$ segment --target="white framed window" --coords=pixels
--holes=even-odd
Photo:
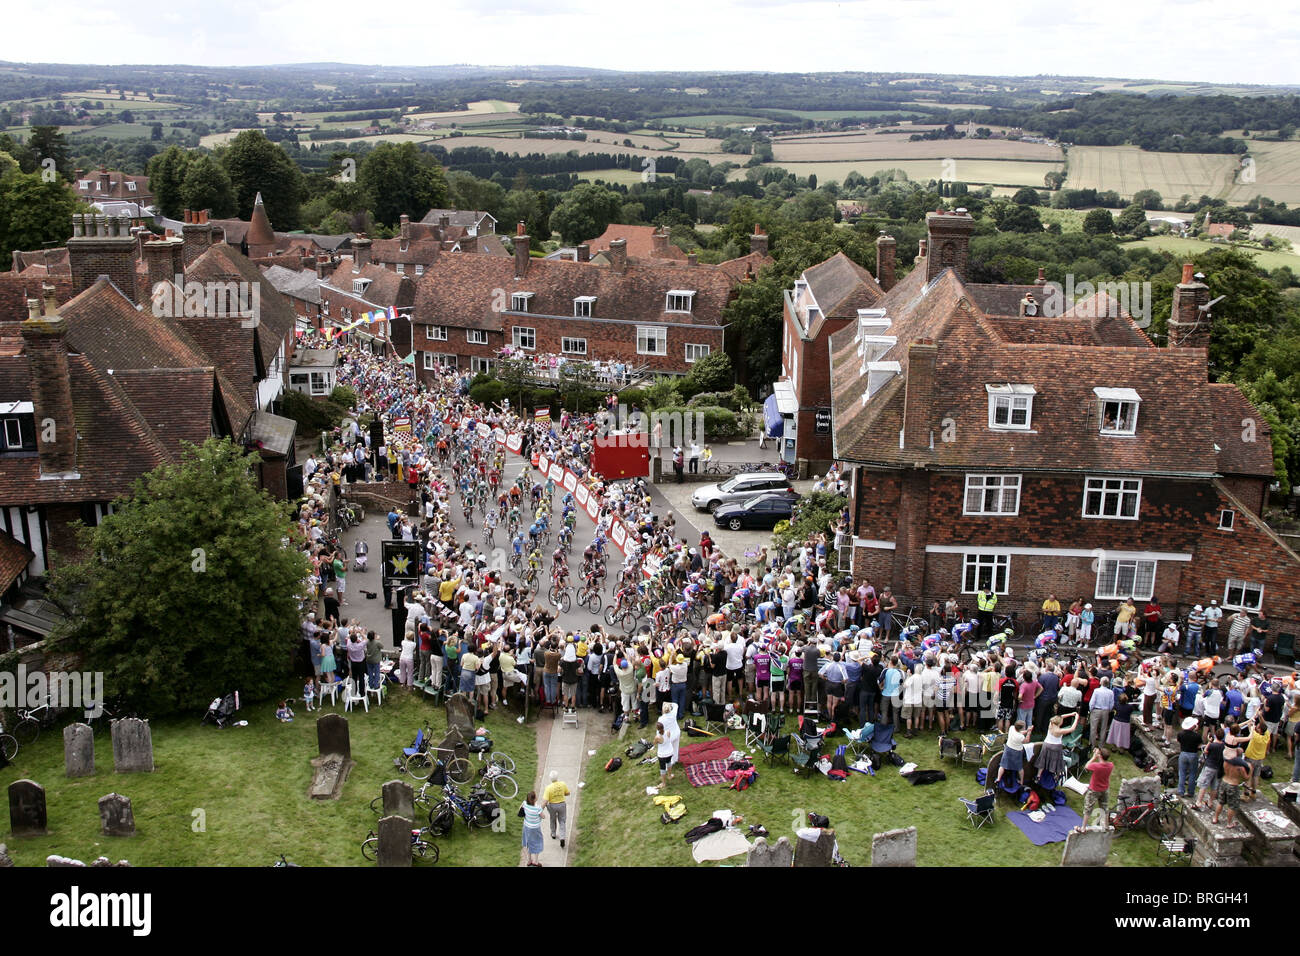
[[[1008,594],[1009,564],[1009,555],[972,552],[967,552],[964,557],[962,593],[974,594],[986,587],[992,587],[995,594]]]
[[[467,344],[478,345],[488,345],[488,332],[484,330],[471,330],[466,331]]]
[[[327,372],[310,372],[310,392],[313,396],[324,395],[328,394],[330,390],[330,377]]]
[[[966,475],[964,511],[964,515],[1018,515],[1019,496],[1021,485],[1021,475]]]
[[[561,340],[562,350],[562,354],[583,355],[587,354],[587,338],[575,338],[563,337]]]
[[[448,329],[444,326],[425,326],[426,340],[431,341],[448,341]]]
[[[1093,391],[1098,396],[1100,408],[1099,423],[1100,433],[1104,435],[1135,435],[1138,410],[1141,400],[1139,394],[1131,388],[1098,388]]]
[[[851,533],[845,532],[836,532],[835,547],[837,551],[837,571],[841,573],[851,573],[853,557],[853,537]]]
[[[693,309],[693,297],[696,293],[691,290],[670,290],[666,296],[665,312],[690,314]]]
[[[1032,422],[1032,404],[1036,391],[1031,385],[1017,384],[1004,384],[1000,385],[985,385],[989,396],[989,428],[999,430],[1030,430]]]
[[[470,369],[472,373],[491,372],[492,363],[490,359],[477,356],[471,356],[470,361]]]
[[[127,181],[126,185],[129,192],[130,191],[136,191],[138,185],[133,181]]]
[[[1233,530],[1235,519],[1235,511],[1231,509],[1222,509],[1220,513],[1218,529],[1223,530]]]
[[[423,367],[427,370],[431,370],[435,368],[435,362],[434,353],[430,352],[423,352]]]
[[[1141,600],[1149,600],[1153,595],[1157,561],[1152,560],[1136,559],[1108,559],[1098,561],[1095,595],[1096,599],[1111,599],[1122,600],[1130,597]]]
[[[1225,585],[1224,595],[1222,606],[1235,610],[1260,611],[1262,607],[1262,597],[1264,589],[1262,584],[1236,579],[1228,579]]]
[[[371,281],[371,279],[354,279],[352,285],[354,294],[364,294]]]
[[[520,293],[513,293],[511,297],[511,311],[528,313],[530,310],[530,301],[533,295],[531,292],[522,292]]]
[[[79,188],[83,190],[90,190],[92,186],[91,181],[87,180],[79,180]]]
[[[707,344],[686,343],[685,348],[685,363],[690,364],[709,355],[711,351],[711,346]]]
[[[415,264],[415,276],[421,276],[424,272],[424,268],[423,264]]]
[[[395,263],[395,271],[400,275],[405,274],[405,265],[401,263]]]
[[[1083,511],[1083,517],[1137,520],[1139,516],[1141,489],[1142,483],[1141,479],[1095,478],[1086,478]]]
[[[574,308],[573,315],[578,318],[591,317],[595,298],[591,296],[580,296],[573,299]]]
[[[649,326],[637,326],[637,353],[651,355],[667,355],[667,329],[663,327]]]
[[[458,366],[458,357],[454,354],[434,353],[434,358],[438,365],[445,368],[454,368]]]
[[[536,337],[535,328],[517,327],[512,327],[512,342],[515,347],[531,350],[536,349]]]
[[[15,418],[6,418],[4,421],[4,436],[6,449],[12,450],[17,449],[21,449],[22,445],[21,424],[19,419]]]

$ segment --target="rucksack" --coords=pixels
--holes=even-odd
[[[642,757],[647,752],[650,747],[649,742],[644,739],[639,739],[636,743],[626,748],[625,755],[632,759],[636,759]]]
[[[618,756],[613,756],[606,764],[604,769],[608,772],[614,772],[622,766],[622,758]]]
[[[1041,803],[1039,795],[1036,791],[1031,791],[1027,799],[1021,808],[1022,812],[1032,812],[1037,810]]]
[[[808,813],[809,826],[818,829],[827,829],[831,826],[828,817],[813,812]]]

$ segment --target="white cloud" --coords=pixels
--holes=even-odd
[[[88,63],[172,63],[225,66],[328,61],[398,65],[465,63],[557,64],[631,70],[869,71],[931,73],[1083,75],[1253,83],[1295,83],[1294,61],[1300,52],[1300,0],[1281,0],[1261,9],[1202,0],[1170,0],[1150,7],[1127,0],[1093,0],[1085,5],[997,0],[976,5],[945,0],[710,0],[443,0],[439,3],[394,0],[378,9],[352,0],[228,0],[216,5],[164,7],[147,18],[107,0],[50,0],[6,9],[8,30],[0,42],[0,59]],[[50,23],[58,23],[57,42],[35,43]]]

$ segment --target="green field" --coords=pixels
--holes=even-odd
[[[64,127],[64,131],[78,138],[91,138],[102,137],[115,140],[125,140],[137,138],[148,139],[151,135],[152,131],[150,126],[137,123],[130,124],[120,123],[116,123],[95,127]]]
[[[830,122],[847,118],[855,118],[874,119],[884,116],[892,116],[897,115],[915,117],[922,117],[926,114],[913,110],[901,109],[895,110],[799,110],[781,111],[791,113],[803,119],[810,119],[815,121]]]
[[[315,718],[298,708],[297,720],[286,725],[274,720],[274,703],[249,704],[239,714],[250,726],[222,729],[200,725],[199,714],[151,722],[156,772],[121,776],[113,772],[111,741],[106,728],[96,738],[96,775],[72,780],[65,778],[61,733],[54,729],[20,751],[15,765],[0,771],[0,789],[21,778],[33,779],[47,788],[49,836],[8,840],[9,853],[18,866],[43,866],[47,855],[56,853],[88,862],[101,854],[145,866],[268,866],[281,854],[303,866],[365,866],[359,845],[379,819],[368,807],[384,782],[399,776],[392,762],[426,719],[432,723],[437,741],[446,725],[442,710],[418,693],[390,692],[384,706],[347,714],[354,767],[338,801],[314,801],[307,796],[317,749]],[[521,830],[514,804],[503,804],[504,833],[479,828],[471,833],[460,820],[450,835],[436,839],[440,852],[439,866],[518,866]],[[533,785],[537,764],[534,731],[497,710],[485,721],[498,748],[516,759],[518,783],[525,794]],[[138,831],[134,838],[101,837],[97,800],[111,791],[131,797]],[[206,832],[195,832],[194,822],[202,817]]]
[[[1266,251],[1236,244],[1214,242],[1196,239],[1188,239],[1166,236],[1156,236],[1140,240],[1143,245],[1185,257],[1190,257],[1219,248],[1231,246],[1253,257],[1258,266],[1266,270],[1288,267],[1300,273],[1300,255],[1290,253]]]
[[[684,832],[708,819],[714,811],[725,807],[745,817],[744,825],[761,824],[769,830],[769,843],[784,835],[795,841],[794,829],[810,810],[828,816],[836,831],[841,854],[853,867],[869,865],[873,833],[914,824],[918,829],[918,865],[930,867],[1008,866],[1058,866],[1064,844],[1035,847],[1004,815],[1015,808],[1008,798],[1000,796],[994,824],[972,831],[958,798],[972,799],[982,793],[973,767],[957,767],[938,756],[935,731],[909,739],[897,737],[899,755],[923,769],[944,769],[948,780],[914,787],[887,764],[874,778],[852,773],[847,781],[835,782],[816,772],[810,778],[796,777],[789,766],[769,766],[759,757],[757,782],[745,792],[732,792],[722,785],[693,789],[681,771],[662,793],[682,796],[688,811],[680,822],[665,826],[645,787],[659,783],[657,767],[627,760],[617,773],[588,772],[575,847],[579,866],[694,866]],[[1109,863],[1121,866],[1157,866],[1158,844],[1143,831],[1116,835]],[[1110,805],[1114,808],[1121,778],[1143,775],[1125,754],[1117,758]],[[599,767],[635,740],[635,730],[624,740],[605,745],[589,762],[589,767]],[[1283,752],[1270,758],[1278,779],[1286,779],[1291,768]],[[1068,805],[1079,814],[1082,810],[1082,797],[1071,792]],[[744,865],[743,855],[723,861],[723,865]],[[744,749],[742,733],[731,735],[736,748]],[[975,734],[968,732],[963,737],[974,743]]]
[[[913,181],[924,182],[941,179],[946,169],[941,160],[859,160],[838,162],[781,162],[764,165],[782,168],[800,177],[816,174],[819,184],[834,181],[843,182],[850,172],[856,171],[865,176],[887,169],[902,169]],[[1000,185],[1012,187],[1028,186],[1043,187],[1043,176],[1051,170],[1060,168],[1059,164],[1008,160],[955,160],[955,180],[976,185]],[[730,179],[744,179],[745,169],[731,171]]]
[[[698,115],[662,117],[659,121],[665,124],[693,127],[734,126],[745,126],[771,124],[772,120],[761,117],[732,114],[704,114]]]
[[[1060,223],[1062,233],[1081,233],[1084,219],[1087,215],[1087,210],[1057,209],[1046,207],[1037,207],[1041,219],[1044,224]]]
[[[616,169],[607,169],[579,172],[577,176],[580,181],[591,181],[602,180],[608,183],[623,185],[629,185],[642,182],[642,174],[641,170]],[[673,174],[661,173],[656,173],[656,179],[671,179]]]

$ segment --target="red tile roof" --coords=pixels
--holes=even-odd
[[[6,591],[23,571],[27,568],[34,555],[30,549],[16,540],[10,533],[0,530],[0,593]]]
[[[589,245],[592,252],[608,250],[612,241],[621,238],[627,240],[626,253],[629,257],[667,259],[685,261],[688,255],[670,242],[665,241],[661,249],[656,250],[655,236],[659,233],[659,227],[646,225],[610,224],[600,236],[590,241]]]

